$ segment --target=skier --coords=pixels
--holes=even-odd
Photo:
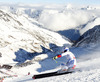
[[[62,63],[61,66],[61,70],[55,71],[57,72],[46,73],[37,75],[33,75],[33,77],[31,78],[35,79],[42,78],[46,77],[55,76],[59,75],[72,73],[76,66],[76,60],[74,54],[69,51],[69,48],[66,47],[62,53],[63,54],[58,55],[54,57],[53,56],[53,60],[57,60],[56,59],[61,57],[64,56],[67,58],[66,63]]]
[[[68,50],[70,49],[66,47],[62,53],[63,54],[58,55],[54,57],[53,56],[53,60],[57,60],[56,59],[61,57],[64,56],[65,56],[67,60],[66,59],[66,63],[61,63],[61,71],[69,71],[73,69],[75,69],[76,65],[76,59],[73,53]]]

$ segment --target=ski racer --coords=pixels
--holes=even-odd
[[[70,49],[66,47],[62,53],[61,54],[54,57],[53,56],[53,60],[57,60],[56,59],[64,56],[65,58],[66,56],[67,61],[66,59],[66,63],[61,63],[61,70],[64,71],[68,71],[72,69],[75,69],[76,65],[76,59],[73,53],[68,50]]]

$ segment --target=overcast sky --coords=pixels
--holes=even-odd
[[[100,5],[100,0],[0,0],[0,2],[7,3],[44,3],[44,4],[48,3],[52,3],[57,4],[55,3],[59,4],[57,3],[62,4],[70,3],[75,4],[80,4],[93,5]]]

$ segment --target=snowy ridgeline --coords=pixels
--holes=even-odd
[[[96,25],[100,23],[98,22],[95,23],[94,20],[98,18],[99,16],[100,18],[100,6],[77,6],[69,4],[67,5],[41,5],[35,4],[29,5],[19,4],[15,4],[13,5],[1,5],[0,8],[4,11],[10,12],[17,15],[18,16],[29,16],[27,17],[32,18],[39,22],[44,27],[51,30],[56,31],[66,30],[71,29],[79,28],[80,29],[84,27],[89,23],[94,22]],[[89,28],[87,29],[91,28],[89,27],[90,23],[87,28]],[[98,20],[96,21],[99,21],[100,19]],[[93,23],[92,27],[94,25]],[[80,20],[81,18],[81,22]]]
[[[47,5],[33,4],[28,5],[20,4],[13,4],[15,5],[8,4],[2,5],[1,3],[0,9],[10,14],[11,12],[13,15],[17,15],[16,19],[17,18],[18,20],[17,16],[18,18],[19,16],[21,21],[25,22],[25,18],[24,21],[22,17],[24,17],[29,20],[31,20],[28,22],[32,22],[30,23],[37,25],[39,27],[41,27],[55,31],[57,31],[57,32],[74,41],[75,40],[77,40],[80,36],[81,35],[88,30],[94,27],[95,26],[100,24],[99,22],[100,20],[100,6],[78,6],[69,4],[63,5],[54,5],[53,3],[51,7],[51,5]],[[34,18],[34,22],[33,20]]]

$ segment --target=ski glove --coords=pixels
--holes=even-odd
[[[55,60],[60,57],[62,56],[60,55],[56,55],[58,56],[53,57],[53,60]]]
[[[59,57],[56,56],[52,58],[54,59],[52,60],[55,60]]]

